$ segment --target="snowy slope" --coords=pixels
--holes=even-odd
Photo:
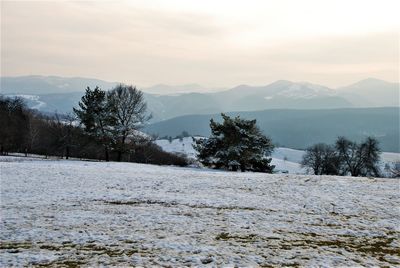
[[[181,140],[179,139],[173,139],[170,143],[169,140],[164,139],[156,140],[155,143],[161,147],[165,152],[180,153],[184,154],[187,156],[192,159],[196,159],[197,154],[196,150],[193,147],[194,142],[192,137],[186,137]]]
[[[291,174],[306,174],[307,172],[300,164],[305,151],[281,147],[277,147],[271,155],[272,159],[272,164],[276,166],[275,169],[276,172],[287,172]],[[190,137],[186,137],[181,140],[175,139],[170,142],[167,140],[156,140],[155,142],[165,150],[165,151],[175,153],[181,153],[187,155],[189,158],[194,159],[196,158],[196,152],[193,148],[193,139]],[[387,162],[391,167],[396,162],[400,162],[400,153],[395,153],[383,152],[381,155],[380,169],[384,172],[384,167]]]
[[[302,156],[303,151],[301,151],[285,148],[276,148],[272,156],[272,164],[276,166],[275,169],[276,172],[287,172],[293,174],[305,174],[306,170],[302,169],[299,163],[301,161],[300,153]],[[192,159],[196,159],[197,154],[193,147],[193,139],[190,137],[186,137],[181,140],[175,139],[170,142],[167,140],[156,140],[156,144],[162,147],[164,151],[175,153],[181,153],[186,155]],[[299,160],[298,163],[294,162]]]
[[[273,175],[257,173],[239,173],[146,165],[127,163],[39,160],[13,162],[12,158],[0,156],[1,184],[0,267],[37,265],[70,266],[80,265],[93,266],[243,266],[396,266],[400,265],[399,242],[398,180],[339,177],[327,176]]]
[[[284,160],[285,159],[288,161],[296,163],[300,163],[304,154],[304,151],[300,150],[293,149],[281,147],[276,147],[278,148],[275,148],[273,154],[272,152],[272,157],[278,159]]]
[[[43,110],[46,106],[47,104],[44,102],[40,100],[40,96],[36,95],[31,95],[17,94],[15,95],[5,95],[6,97],[13,98],[17,98],[15,97],[21,98],[24,100],[31,109]]]

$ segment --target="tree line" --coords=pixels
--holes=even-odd
[[[11,152],[30,153],[48,156],[69,157],[104,160],[125,161],[144,163],[163,164],[184,166],[188,164],[188,160],[182,156],[165,152],[153,142],[152,138],[139,130],[151,117],[147,110],[147,106],[141,91],[132,86],[120,84],[108,92],[97,87],[93,89],[87,88],[72,115],[64,116],[46,116],[34,110],[30,110],[20,98],[6,98],[0,95],[0,121],[3,125],[0,129],[0,150],[2,155]],[[211,137],[197,140],[194,146],[198,153],[198,160],[205,166],[218,169],[264,172],[272,173],[274,169],[270,156],[274,147],[271,139],[262,134],[255,120],[246,120],[239,117],[232,118],[222,113],[223,123],[210,121]],[[344,137],[339,137],[333,145],[321,143],[308,147],[300,165],[317,175],[380,176],[379,164],[380,152],[378,141],[372,137],[368,137],[363,141],[359,143],[351,141]],[[190,135],[183,131],[182,137]]]
[[[72,115],[55,115],[47,116],[27,107],[23,100],[19,98],[8,98],[0,95],[0,121],[2,125],[0,129],[0,151],[3,155],[13,152],[35,154],[68,158],[72,157],[89,159],[121,161],[185,166],[189,163],[184,157],[165,152],[152,141],[150,137],[138,131],[150,117],[142,92],[131,86],[120,84],[108,92],[101,90],[98,86],[94,89],[87,88],[85,93]]]
[[[368,137],[363,141],[359,143],[350,140],[344,137],[338,137],[334,145],[319,143],[307,148],[306,152],[301,162],[302,166],[313,172],[316,175],[339,175],[344,176],[348,175],[355,176],[381,176],[378,165],[380,157],[380,151],[378,141],[372,137]]]
[[[246,120],[239,117],[232,118],[224,114],[221,114],[223,122],[219,123],[212,120],[210,122],[211,136],[206,139],[200,139],[196,140],[195,148],[198,152],[198,159],[204,165],[209,167],[218,169],[265,172],[272,173],[275,165],[271,165],[271,156],[274,146],[271,139],[262,134],[256,124],[256,120]],[[308,148],[305,153],[302,160],[301,165],[317,175],[364,176],[381,176],[379,166],[380,152],[378,141],[372,137],[368,137],[363,141],[359,143],[350,140],[344,137],[339,137],[333,146],[322,143],[316,144]]]

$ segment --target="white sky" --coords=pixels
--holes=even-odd
[[[145,86],[161,83],[174,84],[198,83],[209,87],[228,87],[240,84],[261,85],[280,79],[299,81],[308,81],[334,87],[344,85],[369,77],[373,77],[391,81],[399,81],[399,59],[400,1],[313,0],[239,1],[228,0],[132,1],[1,1],[1,76],[10,76],[34,74],[90,77]]]

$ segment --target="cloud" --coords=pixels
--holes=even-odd
[[[238,84],[264,84],[279,79],[307,80],[335,86],[371,76],[389,80],[397,80],[399,71],[398,34],[393,17],[394,2],[386,2],[377,8],[376,2],[362,1],[357,4],[339,1],[331,1],[323,5],[318,1],[308,0],[300,4],[296,1],[195,1],[167,1],[110,1],[2,2],[1,31],[1,75],[50,74],[73,76],[85,76],[144,85],[163,83],[170,84],[197,83],[216,86],[232,86]]]
[[[274,54],[270,56],[271,59],[292,62],[321,63],[344,64],[380,63],[389,63],[393,64],[398,61],[399,53],[398,49],[399,43],[398,34],[395,32],[387,32],[385,33],[374,33],[358,35],[326,37],[318,37],[305,40],[295,41],[275,49]]]

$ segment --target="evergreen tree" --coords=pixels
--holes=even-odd
[[[274,166],[269,164],[273,159],[266,157],[270,155],[274,147],[270,139],[264,136],[256,125],[256,120],[245,120],[238,117],[232,118],[222,113],[223,123],[218,123],[211,119],[210,126],[212,135],[207,139],[201,139],[196,141],[195,149],[198,151],[198,158],[204,165],[216,168],[220,168],[229,169],[235,171],[239,169],[243,172],[247,170],[272,173]]]
[[[110,114],[110,108],[108,105],[106,98],[106,92],[97,87],[93,90],[87,87],[85,94],[81,99],[79,103],[79,108],[73,108],[74,112],[77,116],[83,126],[85,131],[103,144],[105,151],[105,157],[106,161],[109,161],[109,150],[111,143],[111,125],[113,125],[114,118]]]

